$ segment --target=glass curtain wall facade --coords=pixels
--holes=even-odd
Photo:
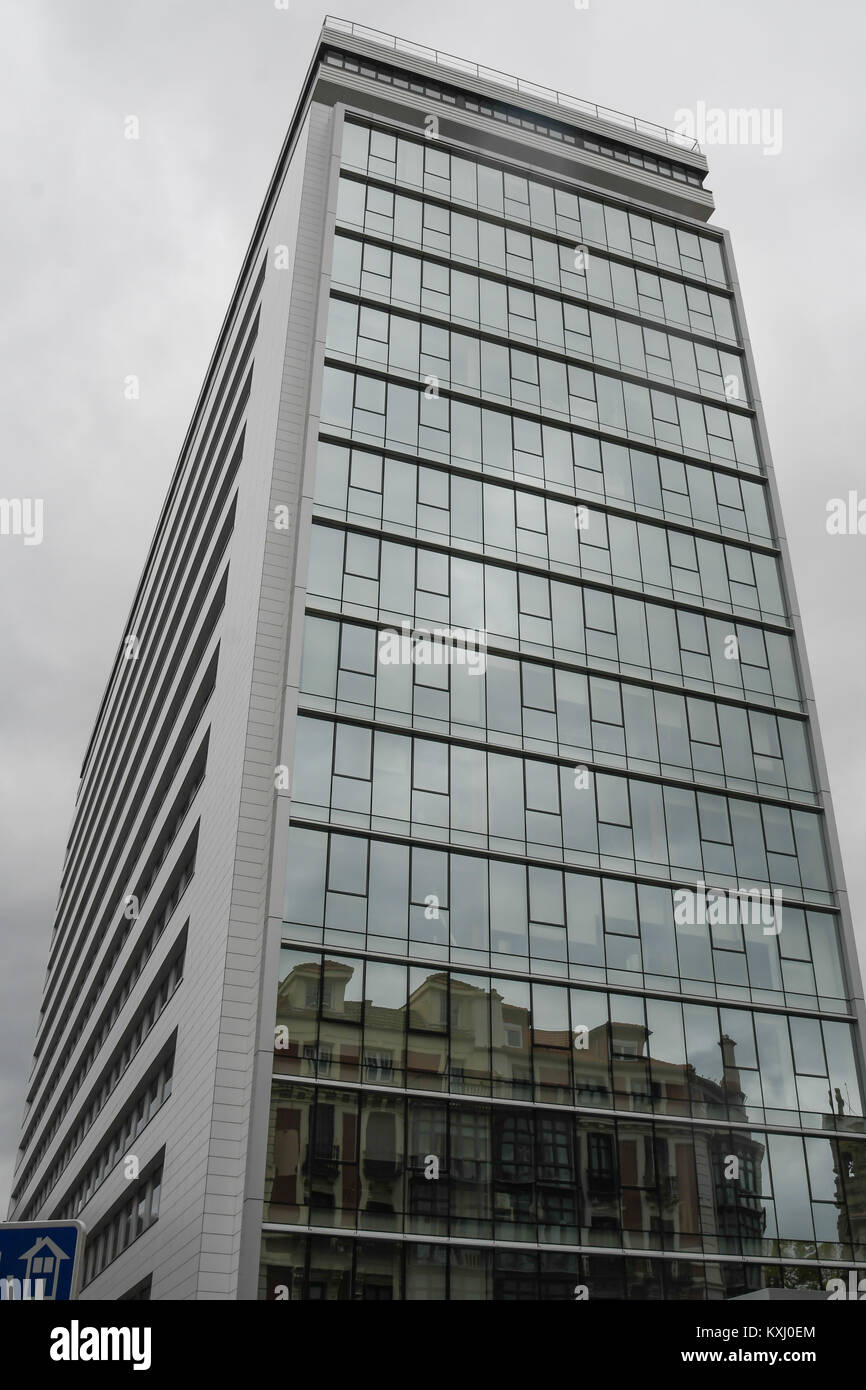
[[[350,111],[342,128],[311,532],[265,1179],[260,1297],[302,1299],[726,1299],[767,1287],[815,1289],[866,1260],[866,1171],[852,964],[847,958],[816,759],[735,288],[721,234],[589,187]]]

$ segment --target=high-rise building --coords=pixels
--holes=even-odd
[[[866,1265],[861,984],[773,474],[729,238],[714,226],[702,152],[677,134],[339,20],[324,27],[201,391],[84,759],[50,954],[10,1218],[81,1217],[88,1229],[84,1298],[367,1299],[724,1299],[772,1287],[817,1289]]]

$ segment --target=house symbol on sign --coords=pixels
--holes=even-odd
[[[44,1283],[44,1292],[43,1296],[45,1300],[54,1300],[56,1296],[57,1282],[60,1269],[60,1262],[70,1257],[49,1237],[43,1236],[37,1239],[33,1246],[18,1258],[26,1262],[25,1279],[32,1280],[41,1279]]]

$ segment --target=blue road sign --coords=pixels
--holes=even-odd
[[[85,1229],[81,1222],[70,1220],[49,1222],[0,1223],[0,1300],[29,1300],[64,1301],[76,1299],[78,1292],[85,1236]]]

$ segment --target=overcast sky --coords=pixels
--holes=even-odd
[[[0,102],[3,215],[0,219],[2,497],[44,499],[44,540],[26,547],[21,536],[0,536],[0,710],[3,719],[0,961],[0,1220],[5,1213],[61,866],[83,752],[173,465],[325,11],[307,0],[186,0],[0,0]],[[866,701],[861,604],[866,581],[866,536],[826,534],[826,501],[866,487],[863,454],[866,148],[862,68],[866,22],[858,0],[591,0],[583,10],[571,0],[335,1],[353,19],[668,126],[683,108],[753,108],[782,112],[782,149],[769,157],[756,146],[722,145],[707,148],[718,223],[732,231],[806,633],[855,921],[866,907],[863,709]],[[124,378],[140,377],[140,400],[124,399]],[[140,139],[123,139],[129,115],[139,119]]]

